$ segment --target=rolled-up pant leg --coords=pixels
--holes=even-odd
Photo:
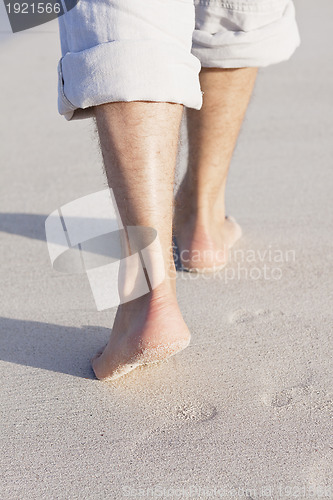
[[[195,29],[193,35],[192,53],[199,59],[203,67],[237,68],[242,67],[263,67],[286,60],[291,56],[299,44],[300,40],[296,22],[294,5],[291,0],[194,0],[196,13]]]
[[[59,112],[69,120],[91,116],[93,106],[116,101],[150,101],[180,103],[199,110],[203,102],[198,75],[201,67],[199,60],[191,53],[192,39],[195,20],[195,12],[192,0],[80,0],[75,8],[59,18],[62,57],[58,66],[59,79],[58,106]]]

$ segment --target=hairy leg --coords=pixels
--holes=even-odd
[[[98,353],[92,360],[92,365],[97,377],[101,379],[114,379],[126,373],[138,365],[157,361],[175,353],[188,345],[190,334],[179,310],[175,292],[175,271],[171,252],[173,188],[179,129],[183,107],[177,104],[150,102],[116,102],[95,107],[95,114],[108,183],[114,192],[121,219],[124,226],[147,226],[156,229],[161,244],[163,259],[152,257],[151,263],[152,271],[160,275],[161,269],[153,269],[162,266],[165,277],[162,283],[145,295],[132,301],[121,304],[118,309],[109,342],[102,353]]]
[[[225,264],[228,250],[241,234],[241,229],[232,218],[225,218],[225,190],[229,166],[243,119],[248,105],[255,81],[257,72],[257,68],[222,69],[218,68],[202,68],[200,75],[201,87],[204,93],[202,110],[187,109],[187,120],[189,144],[189,159],[187,171],[176,197],[176,209],[174,221],[175,233],[185,267],[197,269],[213,268]]]

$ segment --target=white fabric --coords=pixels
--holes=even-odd
[[[295,18],[294,6],[291,0],[245,0],[239,1],[203,0],[80,0],[74,8],[59,18],[62,56],[58,66],[59,78],[59,112],[68,119],[90,117],[93,106],[109,102],[138,100],[179,103],[191,108],[200,109],[202,104],[202,95],[198,76],[202,66],[229,68],[253,66],[265,66],[288,59],[299,44],[299,36]]]

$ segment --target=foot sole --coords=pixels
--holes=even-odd
[[[185,349],[190,344],[190,337],[189,339],[169,344],[165,344],[152,348],[147,347],[141,350],[141,352],[133,357],[125,363],[121,363],[118,368],[113,371],[112,375],[98,379],[104,382],[108,382],[116,380],[139,367],[158,363],[166,360]],[[91,359],[96,359],[97,355]]]
[[[180,270],[182,271],[199,274],[211,274],[219,271],[225,268],[227,264],[227,262],[219,266],[214,266],[203,268],[189,268],[185,266],[181,263],[181,267]],[[240,234],[239,235],[233,243],[233,244],[228,247],[229,249],[232,248],[241,237],[242,235],[242,231],[235,218],[231,216],[226,216],[225,218],[229,220],[238,225],[238,226],[240,230]],[[177,255],[179,255],[179,252],[176,239],[174,236],[173,241],[176,248]]]

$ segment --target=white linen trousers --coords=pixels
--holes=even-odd
[[[232,68],[249,67],[263,67],[286,60],[292,55],[300,42],[299,34],[295,18],[295,9],[292,0],[80,0],[74,8],[59,18],[59,25],[62,55],[58,67],[58,112],[68,120],[92,116],[92,106],[115,101],[150,101],[180,103],[189,108],[200,109],[202,104],[202,94],[199,81],[200,67]]]

